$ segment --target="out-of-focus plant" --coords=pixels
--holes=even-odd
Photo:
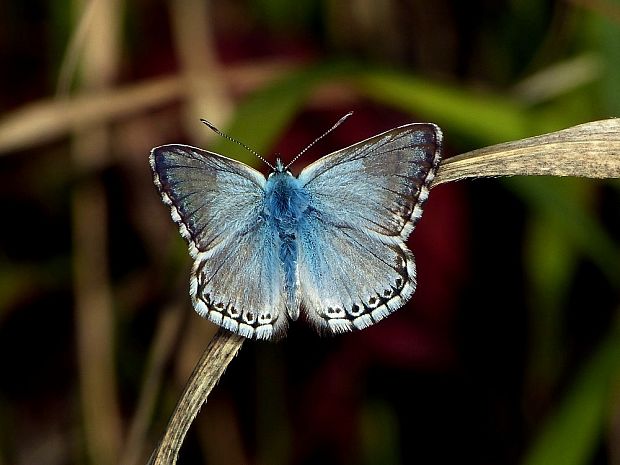
[[[620,115],[620,18],[616,2],[557,1],[456,2],[330,1],[174,2],[170,5],[92,1],[86,8],[63,0],[44,6],[9,1],[3,8],[0,23],[3,62],[0,131],[0,181],[6,225],[0,238],[0,348],[9,371],[0,383],[0,463],[114,463],[118,456],[128,465],[143,462],[177,399],[180,385],[215,330],[203,321],[196,322],[185,307],[185,252],[151,187],[146,159],[149,148],[174,138],[201,139],[198,117],[219,118],[218,126],[265,155],[293,128],[303,112],[372,107],[409,119],[432,121],[443,127],[448,155]],[[505,455],[529,465],[618,463],[618,387],[619,363],[617,311],[610,311],[608,301],[618,297],[620,240],[616,221],[602,216],[603,204],[619,197],[617,181],[514,177],[492,185],[507,192],[524,211],[522,243],[502,243],[503,248],[521,251],[520,270],[508,270],[497,256],[497,270],[513,279],[522,273],[527,316],[526,348],[522,365],[516,366],[523,423],[512,428],[524,432],[507,445]],[[77,203],[98,185],[100,209],[85,209],[82,224],[101,225],[95,250],[106,250],[101,266],[81,267],[85,281],[100,272],[110,297],[111,352],[106,356],[119,380],[113,384],[120,400],[120,432],[102,424],[85,422],[76,398],[83,398],[86,384],[78,385],[74,339],[101,336],[103,326],[78,327],[71,264],[76,258],[77,229],[71,229],[69,191]],[[303,443],[305,456],[296,456],[295,442],[269,441],[265,434],[285,429],[279,438],[294,438],[295,421],[282,419],[291,402],[280,394],[234,406],[232,394],[203,413],[207,420],[196,425],[198,445],[211,464],[248,461],[248,406],[258,402],[256,424],[275,424],[256,441],[258,461],[273,463],[312,460],[313,448]],[[363,441],[359,461],[370,464],[375,457],[395,461],[411,448],[398,409],[390,410],[390,392],[360,408],[359,439]],[[256,373],[228,373],[238,384],[259,377],[269,355],[246,347],[243,353],[256,357]],[[597,282],[587,303],[572,301],[586,268]],[[79,171],[71,150],[86,154],[104,138],[105,155],[87,160]],[[287,393],[286,380],[275,377],[256,382],[262,392]],[[489,210],[476,231],[505,235]],[[247,155],[220,138],[209,148],[242,159]],[[122,439],[103,453],[91,439],[99,435]],[[594,328],[578,329],[567,327],[576,312]],[[491,431],[482,418],[469,418],[472,431]],[[53,97],[60,73],[64,75],[65,99]],[[109,65],[115,70],[105,87],[87,85],[110,72]],[[484,463],[484,457],[459,457],[465,463]],[[93,142],[78,145],[77,129]],[[76,54],[64,60],[73,36]],[[468,319],[472,308],[460,308],[460,319]],[[467,371],[460,356],[453,372]],[[466,340],[455,320],[453,333]],[[80,16],[99,7],[103,13]],[[105,35],[115,30],[117,43]],[[445,436],[446,448],[456,438]]]

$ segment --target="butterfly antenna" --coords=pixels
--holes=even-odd
[[[210,122],[206,120],[201,118],[200,121],[207,126],[213,131],[220,136],[242,147],[249,152],[253,154],[262,161],[266,164],[273,170],[275,170],[274,166],[271,164],[263,157],[254,150],[249,147],[245,144],[237,140],[226,134],[221,131]]]
[[[350,111],[339,119],[332,127],[323,134],[317,138],[296,156],[286,165],[285,169],[287,169],[302,155],[318,142],[334,130],[340,125],[349,117],[354,113]]]

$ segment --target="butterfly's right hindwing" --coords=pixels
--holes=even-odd
[[[190,292],[195,310],[202,316],[242,336],[267,339],[282,331],[287,324],[282,296],[282,273],[279,265],[275,230],[263,220],[265,178],[257,171],[237,161],[193,147],[173,144],[152,149],[150,160],[156,184],[165,203],[170,206],[172,217],[179,227],[182,236],[187,240],[190,253],[194,261],[190,286]]]
[[[412,254],[402,242],[397,240],[379,240],[369,237],[363,229],[342,228],[330,219],[318,214],[310,214],[304,222],[300,242],[299,267],[304,306],[309,320],[317,329],[337,333],[364,328],[378,322],[403,305],[412,296],[416,286],[416,269]]]

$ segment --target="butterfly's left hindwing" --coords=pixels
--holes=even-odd
[[[300,239],[298,263],[302,303],[310,320],[317,326],[332,332],[340,332],[367,327],[401,307],[413,294],[416,284],[415,263],[405,241],[419,219],[441,156],[441,130],[433,124],[410,124],[392,130],[323,157],[303,170],[299,177],[299,182],[309,194],[309,207],[304,221],[300,226]]]
[[[284,329],[286,322],[284,311],[282,270],[278,260],[277,235],[271,226],[263,220],[265,178],[257,171],[237,161],[193,147],[181,145],[165,145],[152,150],[150,159],[155,181],[164,202],[170,206],[172,218],[178,225],[182,236],[187,240],[190,253],[194,261],[190,285],[190,292],[195,310],[202,316],[234,332],[246,337],[269,338]]]

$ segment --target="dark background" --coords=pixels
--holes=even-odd
[[[198,121],[204,117],[269,158],[291,159],[350,109],[356,113],[293,166],[296,172],[324,154],[393,127],[413,121],[432,121],[443,127],[446,157],[488,145],[552,131],[620,114],[620,4],[616,1],[560,1],[268,0],[43,2],[13,0],[0,4],[0,196],[2,208],[0,246],[0,464],[144,464],[160,436],[188,375],[217,328],[193,313],[187,292],[190,261],[184,244],[152,184],[147,155],[155,145],[177,142],[204,146],[259,167],[259,162],[239,147],[217,138]],[[419,289],[406,307],[379,324],[361,332],[326,338],[315,335],[302,321],[292,325],[287,338],[279,343],[246,342],[191,428],[178,463],[343,464],[620,464],[620,342],[617,310],[620,299],[620,194],[618,181],[516,177],[505,180],[465,181],[433,188],[423,218],[409,242],[417,260]]]

